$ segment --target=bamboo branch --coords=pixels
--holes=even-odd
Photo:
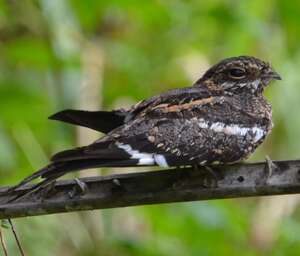
[[[0,219],[7,218],[13,218],[75,211],[123,207],[138,205],[179,202],[214,199],[246,197],[254,196],[288,194],[300,193],[300,160],[274,162],[277,167],[273,169],[272,173],[269,172],[266,163],[241,164],[228,166],[214,166],[211,171],[200,169],[186,168],[157,171],[113,175],[98,177],[82,178],[81,181],[85,182],[86,191],[82,192],[79,185],[73,180],[57,181],[53,186],[31,194],[15,202],[7,203],[11,195],[6,195],[2,192],[7,188],[0,188]],[[31,185],[16,191],[16,194],[26,191],[30,191]]]

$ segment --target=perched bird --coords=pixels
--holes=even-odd
[[[90,145],[60,152],[51,157],[51,163],[19,183],[16,187],[21,186],[41,176],[47,182],[52,181],[69,172],[97,167],[159,166],[163,167],[187,165],[199,165],[224,164],[237,162],[247,158],[261,144],[272,129],[272,111],[271,106],[263,96],[263,92],[272,79],[281,80],[280,76],[271,68],[270,64],[254,57],[240,56],[226,59],[213,66],[191,87],[171,90],[143,101],[133,106],[129,110],[122,109],[111,111],[99,111],[93,112],[77,110],[66,110],[55,114],[49,118],[90,128],[107,134]]]

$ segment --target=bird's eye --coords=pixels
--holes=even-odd
[[[234,79],[241,79],[245,77],[246,75],[246,73],[244,69],[240,68],[234,68],[230,69],[228,73],[229,77],[233,78]]]

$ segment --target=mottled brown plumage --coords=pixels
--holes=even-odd
[[[131,166],[144,165],[176,166],[197,164],[206,165],[214,163],[230,163],[239,161],[246,158],[261,144],[272,128],[272,112],[271,107],[262,94],[265,87],[274,79],[280,79],[279,75],[271,68],[269,64],[253,57],[241,56],[223,60],[211,68],[191,87],[173,90],[140,102],[128,110],[123,109],[110,112],[90,112],[71,110],[61,111],[50,118],[89,127],[108,134],[92,144],[87,146],[61,152],[53,156],[49,165],[21,182],[22,185],[40,176],[50,181],[68,172],[95,167]]]

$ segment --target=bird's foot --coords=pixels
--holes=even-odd
[[[87,190],[87,186],[86,183],[85,183],[79,179],[77,178],[75,178],[75,181],[78,186],[78,187],[80,190],[80,194],[85,194]]]
[[[72,198],[77,195],[84,195],[87,191],[87,187],[86,183],[85,183],[79,179],[77,178],[74,179],[74,180],[76,184],[74,185],[77,185],[73,187],[73,190],[68,193],[70,198]]]
[[[194,165],[194,170],[201,172],[205,175],[205,177],[203,181],[203,185],[206,187],[217,187],[218,182],[219,178],[218,173],[214,170],[212,166],[204,166],[200,165],[196,164],[198,165]]]
[[[278,167],[270,158],[268,155],[265,157],[267,168],[267,180],[272,176],[274,169],[275,171]]]
[[[119,179],[115,178],[112,180],[112,181],[114,185],[118,186],[119,188],[121,185],[121,183]]]

